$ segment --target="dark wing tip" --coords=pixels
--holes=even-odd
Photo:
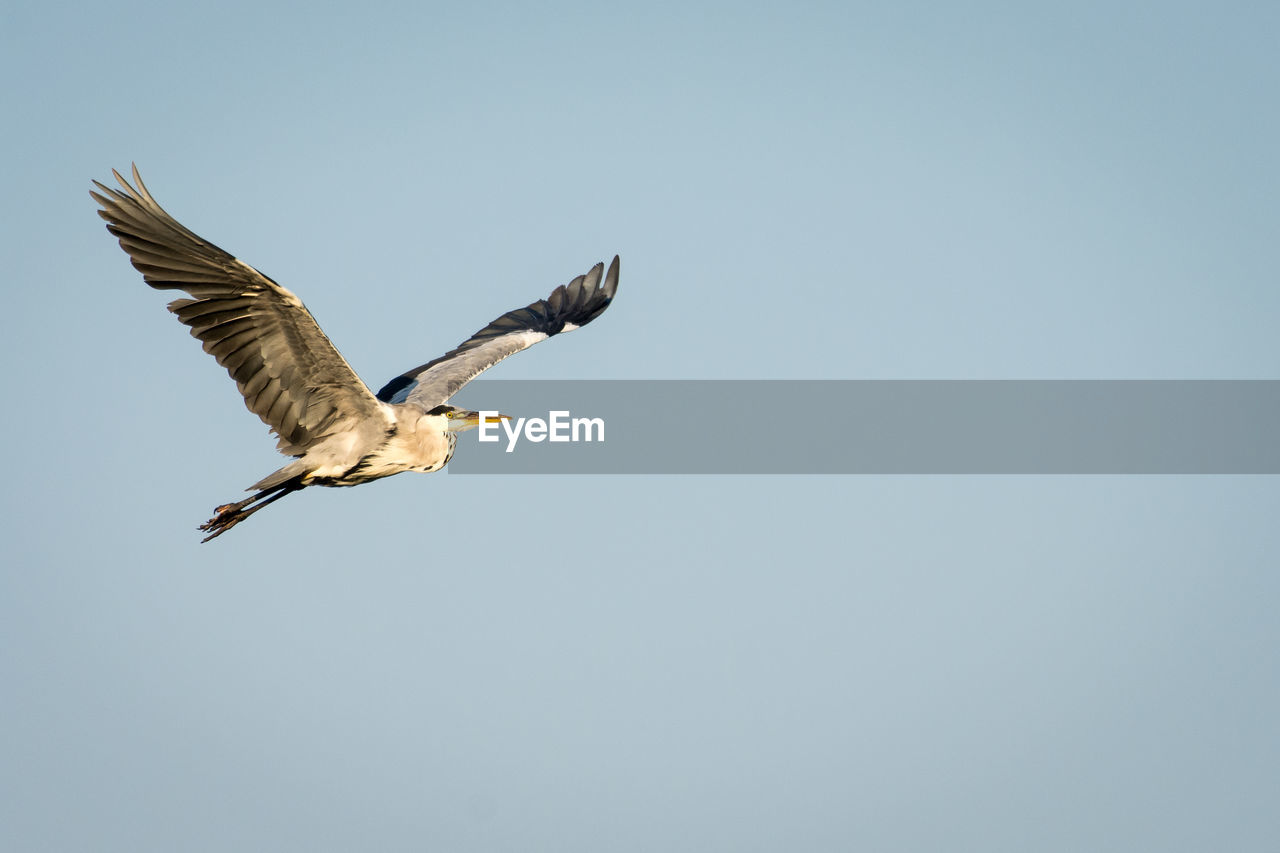
[[[568,325],[572,328],[578,328],[589,323],[610,305],[617,289],[619,269],[619,258],[615,256],[602,283],[601,279],[605,269],[603,263],[597,263],[585,275],[577,277],[568,284],[556,289],[546,303],[551,310],[547,327],[542,330],[554,335]]]
[[[615,255],[610,265],[602,288],[607,297],[611,300],[617,292],[620,267],[620,256]]]

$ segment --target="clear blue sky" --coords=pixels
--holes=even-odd
[[[12,850],[174,851],[277,850],[1275,850],[1280,842],[1280,628],[1277,624],[1280,483],[1269,477],[398,477],[356,490],[311,490],[273,507],[218,542],[198,547],[195,524],[279,463],[265,429],[131,267],[95,216],[88,183],[136,160],[156,197],[183,222],[298,292],[359,372],[375,387],[615,251],[624,257],[620,297],[599,323],[502,364],[500,378],[1280,378],[1279,14],[1264,4],[631,4],[125,4],[9,4],[0,14],[7,285],[0,344],[8,379],[0,580],[0,826]],[[765,453],[808,438],[774,401],[760,400]],[[661,430],[704,429],[663,410]]]

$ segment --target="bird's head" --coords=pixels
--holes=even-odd
[[[428,413],[442,415],[446,418],[446,431],[453,433],[460,433],[480,426],[481,413],[476,411],[468,410],[446,405],[442,405],[434,408]],[[510,416],[502,414],[488,414],[487,423],[494,423],[500,420],[510,419]]]

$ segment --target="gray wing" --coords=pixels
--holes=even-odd
[[[136,188],[113,170],[122,191],[93,182],[103,192],[90,194],[102,207],[99,214],[151,288],[184,291],[194,298],[173,300],[168,307],[234,379],[249,408],[279,435],[278,448],[295,457],[320,440],[363,419],[378,416],[380,404],[324,334],[298,297],[256,270],[182,226],[159,206],[145,187],[135,166],[132,173]]]
[[[378,392],[378,399],[388,403],[410,403],[428,410],[445,402],[477,375],[507,357],[559,333],[571,331],[589,323],[609,306],[617,290],[620,260],[615,256],[602,283],[603,263],[597,264],[585,275],[555,289],[549,297],[502,315],[459,346],[442,356],[396,377]]]

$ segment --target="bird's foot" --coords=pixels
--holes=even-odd
[[[216,508],[214,517],[199,526],[199,530],[210,534],[200,541],[206,542],[224,533],[246,518],[249,514],[241,512],[242,504],[229,504]]]
[[[215,516],[197,528],[210,534],[201,541],[207,542],[225,532],[266,506],[303,487],[299,482],[290,481],[285,484],[260,491],[254,495],[243,500],[218,506],[215,510]]]

